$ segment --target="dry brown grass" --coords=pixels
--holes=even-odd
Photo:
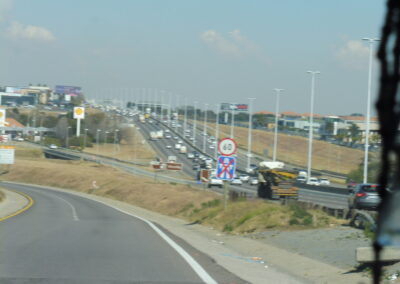
[[[94,144],[92,148],[88,148],[84,149],[84,153],[85,152],[96,154],[97,153],[106,156],[116,158],[123,160],[132,161],[138,161],[145,162],[153,160],[156,155],[154,151],[145,140],[139,131],[133,127],[124,129],[124,138],[119,145],[104,143],[99,145],[98,150],[96,145]]]
[[[1,176],[3,180],[13,181],[58,187],[103,196],[128,203],[167,215],[180,217],[191,221],[195,221],[212,226],[222,231],[230,233],[246,233],[271,229],[300,229],[331,226],[333,224],[340,224],[344,222],[329,216],[320,211],[294,209],[288,206],[281,206],[277,204],[260,200],[245,200],[229,203],[227,210],[224,210],[221,196],[209,191],[193,188],[185,185],[157,182],[152,179],[125,173],[111,167],[80,161],[49,160],[42,157],[40,149],[29,149],[17,147],[18,158],[8,173]],[[98,188],[94,188],[93,184],[94,180]]]
[[[314,169],[333,171],[338,173],[347,174],[352,170],[356,169],[363,159],[363,152],[364,151],[336,145],[323,141],[313,140],[313,158],[312,165]],[[308,138],[297,136],[293,136],[285,134],[278,134],[277,160],[297,165],[305,168],[307,164],[308,146]],[[264,156],[264,149],[267,149],[271,159],[273,150],[274,133],[258,130],[253,130],[253,134],[252,151],[260,155]],[[234,132],[235,139],[240,148],[247,149],[248,129],[243,127],[235,127]],[[228,137],[230,133],[230,126],[226,125],[220,125],[221,137]],[[210,124],[210,127],[214,128],[216,124]]]
[[[184,185],[174,185],[166,183],[156,182],[154,180],[138,176],[134,176],[106,166],[91,163],[76,161],[50,160],[42,158],[29,158],[25,159],[19,158],[8,173],[2,176],[2,180],[16,181],[65,188],[88,193],[92,193],[127,202],[154,211],[169,215],[174,215],[181,211],[188,203],[192,203],[199,205],[204,202],[217,198],[218,196],[211,192],[197,190]],[[93,181],[96,181],[97,189],[93,189]]]
[[[0,189],[0,202],[2,202],[4,200],[5,196],[4,192],[2,192],[4,191]]]

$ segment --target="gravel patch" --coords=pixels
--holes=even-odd
[[[355,259],[355,252],[357,247],[369,246],[372,242],[365,237],[363,231],[346,226],[322,229],[316,229],[296,231],[271,231],[251,234],[247,236],[284,249],[291,252],[295,252],[301,255],[341,268],[350,270],[358,265]]]

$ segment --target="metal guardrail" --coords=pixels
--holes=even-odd
[[[334,209],[348,209],[348,203],[347,196],[334,193],[333,193],[318,191],[308,190],[310,189],[299,188],[298,195],[298,201],[305,202],[309,202],[329,208]]]

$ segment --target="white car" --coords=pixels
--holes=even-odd
[[[215,146],[213,145],[209,145],[210,150],[211,149],[215,149]]]
[[[50,144],[49,147],[51,149],[57,149],[58,147],[58,146],[54,144]]]
[[[250,178],[250,176],[248,175],[243,174],[239,176],[239,179],[243,182],[248,182]]]
[[[330,183],[329,179],[325,178],[320,178],[319,181],[320,185],[330,185]]]
[[[166,145],[167,150],[168,149],[171,149],[173,147],[170,145]]]
[[[178,150],[181,148],[181,144],[175,144],[175,149]]]
[[[318,179],[314,177],[310,177],[309,181],[306,183],[309,185],[319,186],[320,184],[319,179]]]
[[[237,177],[233,179],[232,179],[230,183],[232,185],[236,185],[240,186],[244,183],[240,180],[241,179]]]
[[[252,185],[258,185],[259,181],[258,182],[258,178],[252,177],[251,179],[250,177],[249,184]]]
[[[194,154],[190,152],[188,153],[187,154],[187,158],[189,159],[193,159],[194,158]]]
[[[171,135],[166,135],[165,138],[170,139],[171,137]]]
[[[211,176],[209,180],[208,187],[209,188],[213,187],[214,186],[218,186],[216,187],[222,188],[223,186],[223,181],[221,179],[217,179],[216,176]]]

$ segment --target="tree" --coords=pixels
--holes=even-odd
[[[356,124],[352,123],[349,128],[349,138],[351,139],[351,143],[352,145],[356,142],[362,139],[359,133],[360,131],[359,127]]]

